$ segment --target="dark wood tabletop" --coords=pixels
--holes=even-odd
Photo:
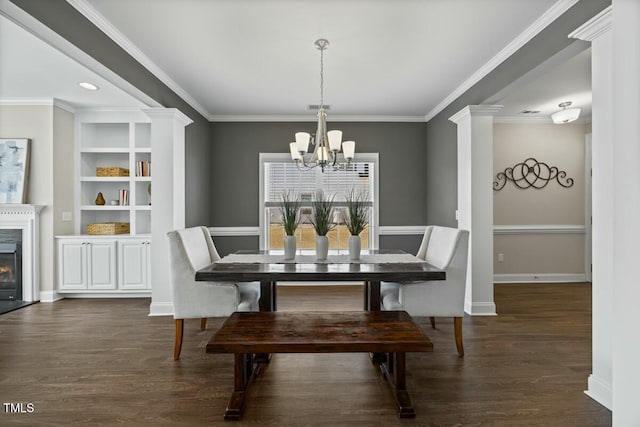
[[[227,262],[223,259],[196,272],[195,281],[253,282],[259,281],[261,294],[259,302],[260,311],[277,311],[277,283],[285,281],[308,282],[326,282],[331,281],[364,282],[364,309],[370,311],[380,311],[380,285],[382,281],[392,282],[446,280],[446,272],[425,262],[348,262],[348,256],[344,255],[341,262],[309,262],[309,257],[300,257],[305,262]],[[366,254],[409,255],[400,250],[368,250]],[[233,255],[245,255],[249,257],[257,255],[269,255],[269,251],[254,251],[246,250],[237,252]]]
[[[288,281],[413,281],[444,280],[446,276],[444,271],[425,263],[231,263],[217,262],[196,272],[196,281],[230,281],[234,282],[267,281],[271,282]],[[388,254],[400,254],[404,252],[395,250],[380,250],[373,253]],[[265,251],[242,251],[238,254],[251,254],[266,253]]]

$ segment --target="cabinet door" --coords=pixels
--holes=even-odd
[[[58,287],[63,290],[72,289],[87,289],[87,281],[88,277],[87,266],[87,246],[86,242],[80,241],[70,241],[59,241],[59,264],[58,268],[59,274],[59,280]]]
[[[88,261],[89,268],[88,271],[89,276],[88,285],[88,289],[116,289],[116,276],[115,241],[92,241],[87,247],[89,248]]]
[[[149,273],[148,262],[150,253],[148,240],[124,240],[119,242],[118,258],[119,266],[119,289],[147,289],[149,281]]]

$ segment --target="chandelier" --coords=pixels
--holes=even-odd
[[[328,47],[329,43],[327,39],[318,39],[314,43],[320,51],[320,102],[317,115],[318,121],[316,133],[313,135],[306,132],[297,132],[295,135],[295,142],[290,143],[290,151],[292,159],[300,170],[309,170],[319,166],[324,173],[325,167],[334,170],[344,170],[348,169],[355,153],[355,141],[346,141],[342,142],[342,131],[338,130],[327,131],[327,126],[326,121],[327,113],[324,104],[324,88],[323,59],[324,50]],[[338,153],[342,150],[346,163],[342,163],[338,162]],[[314,146],[313,152],[309,155],[309,145]]]

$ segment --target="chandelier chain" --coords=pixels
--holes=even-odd
[[[324,46],[322,46],[320,50],[321,54],[320,63],[321,67],[320,72],[320,108],[324,108],[324,96],[323,87],[324,79],[323,64],[323,60]]]

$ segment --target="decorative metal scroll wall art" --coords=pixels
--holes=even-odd
[[[573,178],[567,178],[567,173],[559,170],[556,166],[550,166],[546,163],[537,161],[535,158],[527,158],[524,162],[518,163],[512,167],[506,168],[504,172],[499,172],[496,176],[496,181],[493,182],[493,187],[496,192],[503,189],[508,181],[513,182],[519,189],[526,189],[530,188],[541,189],[547,186],[550,181],[555,181],[563,187],[568,188],[573,186],[574,182]]]

